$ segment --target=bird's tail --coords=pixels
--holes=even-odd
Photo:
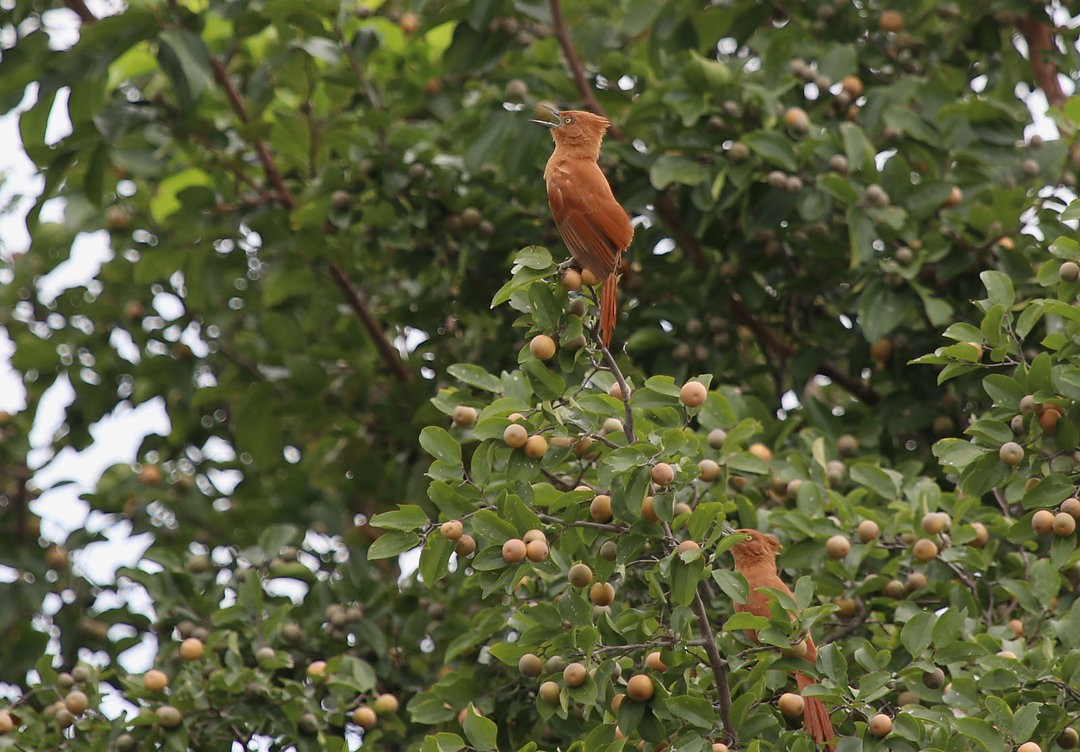
[[[617,257],[614,270],[604,279],[601,292],[600,317],[600,325],[603,343],[605,347],[609,347],[611,337],[617,318],[617,274],[619,265]]]
[[[824,745],[829,752],[834,752],[836,733],[833,727],[827,709],[819,697],[804,697],[804,726],[818,745]],[[813,679],[797,671],[795,677],[800,691],[816,683]]]

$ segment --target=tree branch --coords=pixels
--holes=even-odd
[[[732,724],[730,715],[731,699],[730,687],[728,677],[728,663],[720,656],[701,594],[701,582],[698,587],[695,592],[692,607],[698,620],[704,646],[716,684],[719,698],[719,712],[730,746],[738,746],[738,737]]]
[[[1017,28],[1024,37],[1028,47],[1028,56],[1036,85],[1043,91],[1051,107],[1061,107],[1068,101],[1058,78],[1057,66],[1047,59],[1053,46],[1050,25],[1030,16],[1024,16],[1017,21]]]
[[[331,260],[329,264],[330,276],[372,340],[383,359],[400,380],[409,381],[412,375],[406,368],[399,355],[388,339],[382,327],[370,310],[363,296],[352,283],[338,263]],[[286,184],[264,140],[256,138],[252,144],[268,180],[277,193],[277,198],[288,210],[297,208],[297,200]],[[238,119],[245,125],[251,121],[243,99],[229,77],[223,62],[215,56],[210,56],[211,65],[217,80]]]
[[[87,6],[83,0],[65,0],[65,5],[70,9],[76,13],[84,24],[90,24],[95,23],[99,20]]]
[[[568,64],[571,69],[579,93],[587,108],[611,121],[604,109],[597,100],[593,89],[586,77],[583,66],[573,46],[562,9],[560,0],[550,0],[550,7],[553,23],[554,34],[559,43]],[[613,123],[608,130],[614,139],[622,140],[623,136],[620,128]]]

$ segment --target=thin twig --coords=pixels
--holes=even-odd
[[[544,514],[538,514],[539,518],[543,521],[556,524],[560,524],[574,527],[578,527],[594,529],[621,534],[625,534],[630,528],[624,526],[593,522],[583,520],[575,521],[567,521],[555,516]]]
[[[99,20],[86,5],[83,0],[64,0],[67,7],[76,13],[84,24],[92,24]]]
[[[1017,27],[1027,43],[1029,60],[1036,85],[1042,90],[1051,107],[1063,107],[1068,98],[1059,82],[1057,65],[1046,59],[1053,47],[1049,25],[1031,16],[1024,16],[1017,21]]]
[[[574,77],[577,88],[587,108],[611,121],[605,111],[596,98],[595,94],[586,77],[583,66],[573,46],[562,9],[560,0],[550,0],[550,6],[553,24],[553,30]],[[609,132],[613,138],[621,140],[623,136],[621,129],[613,122],[609,128]]]
[[[369,332],[377,349],[398,378],[404,381],[411,381],[411,374],[406,368],[400,357],[383,332],[379,323],[371,312],[360,293],[353,285],[339,265],[332,261],[329,266],[332,279],[341,291],[347,302],[357,315],[365,329]]]
[[[850,620],[847,624],[824,636],[817,644],[824,645],[834,642],[858,631],[866,622],[868,611],[861,600],[856,600],[857,613]]]
[[[719,714],[731,746],[738,746],[738,737],[732,724],[730,715],[731,697],[728,675],[728,664],[719,653],[705,606],[701,594],[701,583],[695,592],[692,607],[697,617],[705,648],[717,687],[719,702]]]
[[[632,409],[630,403],[630,391],[626,380],[609,349],[603,342],[602,337],[597,330],[593,330],[608,366],[620,388],[621,396],[624,406],[625,419],[622,424],[628,443],[633,444],[636,440],[634,428]]]

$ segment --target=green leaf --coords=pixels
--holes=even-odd
[[[961,717],[953,719],[954,726],[959,733],[975,741],[988,752],[1000,752],[1004,746],[1004,740],[1001,734],[988,722],[979,718]]]
[[[435,458],[450,465],[461,465],[461,446],[445,429],[435,426],[427,426],[420,433],[420,444],[422,448]]]
[[[1075,488],[1074,484],[1069,477],[1058,473],[1053,473],[1043,478],[1033,487],[1024,494],[1022,503],[1025,510],[1046,507],[1055,506],[1065,499],[1073,495]]]
[[[726,569],[714,569],[712,572],[712,577],[724,594],[734,602],[745,603],[748,597],[749,589],[748,584],[744,576],[740,573]]]
[[[448,565],[450,557],[456,546],[456,542],[445,539],[442,535],[429,534],[424,542],[419,563],[419,571],[425,585],[432,586],[448,573]]]
[[[757,131],[742,135],[741,141],[750,147],[752,151],[765,160],[790,172],[794,172],[798,166],[792,148],[791,141],[778,132],[772,131]]]
[[[691,724],[700,728],[707,729],[712,728],[715,722],[716,714],[710,702],[703,697],[696,697],[688,695],[671,695],[664,704],[667,709],[673,715],[687,721]]]
[[[722,628],[725,631],[748,630],[760,630],[768,627],[770,622],[767,618],[754,615],[748,612],[737,612],[727,619]]]
[[[919,660],[930,645],[936,620],[935,613],[928,611],[919,611],[903,627],[900,635],[901,641],[913,659]]]
[[[700,183],[710,175],[707,168],[687,157],[667,155],[660,155],[650,168],[650,181],[655,190],[662,190],[671,184],[696,185]]]
[[[193,107],[204,91],[214,85],[214,77],[211,65],[209,51],[201,37],[189,31],[177,27],[162,31],[158,38],[158,58],[162,69],[171,80],[182,105],[186,108]]]
[[[471,746],[480,751],[497,750],[497,727],[494,722],[477,714],[476,710],[470,702],[465,718],[463,728]]]
[[[429,522],[426,512],[417,505],[402,505],[396,510],[377,514],[370,519],[370,523],[373,527],[405,531],[409,531],[426,526]]]
[[[850,468],[850,475],[852,480],[873,490],[881,496],[887,499],[898,498],[900,491],[901,476],[894,471],[887,470],[871,463],[857,463]]]
[[[932,448],[933,453],[941,463],[958,469],[962,469],[992,451],[991,450],[957,438],[945,438],[935,443]]]
[[[499,379],[477,365],[464,363],[451,364],[447,369],[447,373],[465,384],[493,393],[501,393],[501,383]]]
[[[1007,307],[1011,307],[1015,302],[1015,291],[1011,280],[1006,274],[996,271],[984,271],[980,273],[980,277],[987,290],[991,303]]]
[[[390,531],[378,537],[368,550],[367,559],[372,560],[394,557],[417,546],[420,541],[419,536],[412,532],[396,531]]]

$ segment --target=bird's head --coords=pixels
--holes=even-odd
[[[554,119],[550,121],[533,119],[532,122],[543,125],[552,129],[554,139],[557,144],[576,145],[594,145],[598,147],[605,133],[610,126],[610,121],[603,117],[590,112],[572,110],[560,111],[546,105],[544,107],[551,113]]]
[[[782,548],[781,544],[774,536],[754,529],[739,529],[734,532],[740,536],[740,540],[730,549],[737,560],[764,558],[773,559]]]

